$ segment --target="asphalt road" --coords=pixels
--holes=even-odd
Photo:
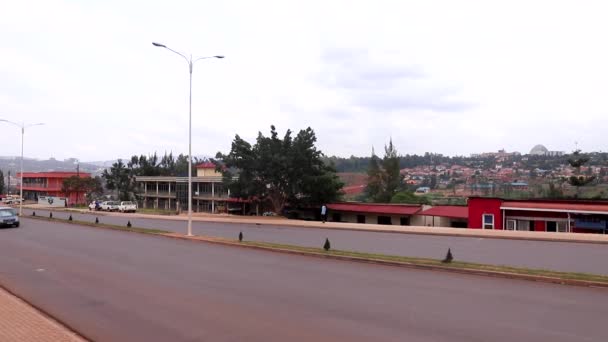
[[[215,223],[194,221],[193,226],[193,233],[197,235],[231,238],[236,239],[241,230],[245,239],[320,248],[328,237],[334,249],[427,258],[442,259],[450,247],[455,258],[462,261],[572,272],[580,272],[600,274],[608,274],[608,249],[606,245],[580,243],[514,240],[404,234],[360,231],[288,227],[269,225]],[[103,223],[125,225],[129,220],[135,227],[153,228],[185,233],[187,222],[162,219],[146,219],[131,217],[127,213],[119,216],[97,215]],[[93,222],[97,216],[93,214],[72,214],[74,219]],[[70,214],[66,212],[53,212],[54,217],[67,218]],[[37,215],[48,216],[48,211],[37,210]],[[31,215],[32,210],[24,210],[24,215]]]
[[[96,341],[478,341],[607,341],[608,334],[604,324],[608,313],[608,292],[604,289],[574,287],[355,263],[220,246],[131,233],[39,221],[24,218],[22,228],[0,230],[0,283]]]

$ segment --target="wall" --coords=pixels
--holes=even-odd
[[[212,177],[210,176],[216,177],[220,177],[223,175],[219,172],[216,172],[214,168],[199,168],[198,170],[197,168],[196,176],[199,177]]]
[[[544,221],[534,221],[534,231],[539,231],[543,232],[546,231],[546,222]]]
[[[503,223],[502,212],[500,208],[502,203],[502,200],[494,198],[470,198],[468,202],[469,213],[468,224],[469,228],[478,229],[483,229],[482,220],[484,214],[494,214],[494,229],[503,229]]]

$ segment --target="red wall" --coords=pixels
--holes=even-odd
[[[494,229],[503,229],[503,223],[502,212],[500,208],[502,204],[502,200],[494,198],[470,198],[468,202],[469,213],[469,217],[468,224],[469,228],[480,229],[483,227],[482,224],[483,214],[494,214]]]

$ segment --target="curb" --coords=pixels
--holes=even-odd
[[[377,259],[371,259],[349,256],[337,255],[293,250],[261,246],[245,245],[229,241],[198,236],[194,237],[189,237],[172,233],[167,234],[159,234],[161,236],[190,241],[224,245],[234,247],[247,248],[287,254],[330,259],[355,262],[407,268],[450,272],[471,275],[475,275],[500,278],[524,280],[556,284],[576,286],[608,288],[608,283],[570,279],[565,279],[543,276],[521,274],[505,272],[481,270],[465,268],[455,268],[444,266],[419,264],[406,262],[392,261]]]
[[[524,236],[501,236],[480,234],[473,232],[466,234],[460,234],[449,232],[425,231],[404,231],[381,229],[375,229],[364,227],[360,228],[346,227],[339,227],[328,225],[308,225],[300,223],[299,220],[288,220],[288,223],[269,220],[245,222],[228,218],[211,218],[199,220],[195,218],[192,222],[203,222],[237,224],[279,226],[287,228],[300,228],[319,229],[338,230],[358,232],[368,232],[435,236],[443,236],[465,238],[499,239],[506,240],[533,241],[571,243],[578,243],[608,245],[608,241],[596,240],[572,239],[568,239],[557,237],[548,238],[540,236],[536,237]],[[42,208],[37,208],[44,211],[74,212],[87,215],[110,216],[115,216],[111,213],[82,211],[77,209],[70,209],[60,208],[56,209]],[[183,221],[176,215],[152,215],[155,217],[134,217],[137,218],[145,219],[178,220]],[[444,227],[431,227],[428,229],[439,228],[446,228]],[[26,208],[33,210],[35,208]]]
[[[19,295],[4,285],[0,283],[0,288],[5,291],[13,297],[17,298],[37,311],[41,315],[52,321],[56,322],[60,326],[71,333],[75,336],[85,341],[93,341],[81,332],[71,326],[64,321],[52,315],[46,310],[37,305],[34,304],[25,298]]]

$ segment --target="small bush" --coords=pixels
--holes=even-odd
[[[99,222],[99,220],[96,216],[95,223],[98,224]]]
[[[49,214],[49,218],[52,219],[53,217],[53,215],[51,211]]]
[[[453,256],[451,252],[451,249],[449,248],[446,256],[445,259],[442,260],[443,263],[448,263],[452,262],[453,258]]]
[[[329,251],[331,247],[330,241],[329,241],[327,237],[325,243],[323,247],[325,251]]]
[[[68,219],[70,221],[74,220],[73,219],[71,213]]]
[[[34,211],[32,214],[32,216],[36,216],[36,212]]]
[[[130,222],[131,221],[128,221],[127,226],[127,227],[131,228],[132,226]]]
[[[243,238],[243,235],[241,231],[238,236],[239,242],[242,242]]]

